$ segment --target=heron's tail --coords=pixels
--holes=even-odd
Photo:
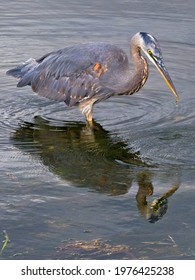
[[[31,58],[30,59],[18,66],[14,68],[7,71],[6,74],[10,76],[12,76],[16,78],[20,78],[20,79],[24,77],[27,73],[29,73],[37,67],[38,63],[35,59]],[[18,84],[19,88],[20,86],[20,81]],[[27,85],[31,83],[26,83],[28,84],[24,84]],[[22,86],[24,86],[23,84]]]

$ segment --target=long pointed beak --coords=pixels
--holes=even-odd
[[[168,86],[171,90],[176,98],[176,102],[180,101],[179,100],[179,97],[176,90],[170,77],[168,71],[165,66],[163,62],[162,58],[157,57],[153,56],[152,57],[153,61],[156,67],[164,79]]]

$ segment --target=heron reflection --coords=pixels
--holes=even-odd
[[[20,149],[33,155],[36,155],[49,170],[63,179],[78,187],[86,187],[94,191],[110,195],[123,195],[129,192],[133,182],[137,181],[138,189],[136,199],[138,208],[140,212],[148,221],[153,223],[159,220],[167,212],[168,204],[168,199],[179,187],[179,183],[174,182],[168,191],[164,193],[159,197],[153,199],[148,197],[153,195],[154,189],[152,182],[154,176],[152,166],[142,160],[139,152],[134,152],[125,141],[115,138],[107,131],[103,129],[100,125],[96,124],[96,129],[92,130],[83,123],[75,122],[70,123],[62,122],[57,124],[52,120],[36,117],[33,123],[22,122],[20,126],[11,136],[12,143]]]

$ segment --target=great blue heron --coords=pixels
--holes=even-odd
[[[92,113],[93,105],[112,96],[125,95],[130,95],[138,91],[146,82],[149,72],[147,60],[142,56],[141,51],[148,57],[157,68],[178,101],[178,96],[176,90],[165,66],[158,41],[150,34],[143,32],[138,32],[132,37],[131,41],[130,50],[135,68],[134,73],[131,73],[127,56],[125,52],[116,46],[104,43],[93,43],[81,44],[61,49],[47,54],[38,59],[30,59],[17,67],[8,71],[7,74],[21,79],[16,86],[21,87],[30,85],[33,91],[44,97],[54,100],[63,101],[69,106],[78,106],[84,115],[89,124],[93,123]]]

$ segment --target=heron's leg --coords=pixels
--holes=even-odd
[[[93,121],[92,111],[92,107],[89,108],[89,109],[84,112],[85,117],[87,122],[90,123],[94,122]]]
[[[82,112],[82,114],[84,114],[87,124],[89,127],[93,128],[93,122],[94,124],[93,119],[92,113],[93,109],[93,103],[87,103],[89,104],[84,104],[81,106],[80,107],[80,108]]]

